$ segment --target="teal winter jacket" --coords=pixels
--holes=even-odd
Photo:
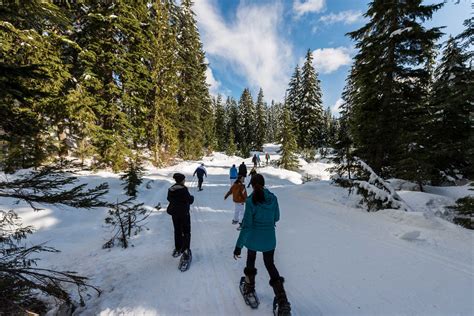
[[[280,216],[277,198],[273,193],[264,188],[265,203],[254,204],[252,200],[253,193],[246,199],[245,211],[242,226],[236,246],[243,249],[244,245],[248,249],[256,251],[264,252],[272,250],[276,248],[275,224],[279,219]]]

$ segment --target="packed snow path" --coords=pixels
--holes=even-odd
[[[318,181],[302,185],[298,174],[269,167],[259,169],[266,178],[268,188],[278,196],[281,212],[281,220],[277,225],[277,247],[275,261],[277,267],[286,280],[285,284],[294,315],[474,315],[473,233],[436,218],[426,218],[420,213],[406,213],[390,210],[370,214],[356,208],[352,197],[348,198],[346,190],[332,186],[328,181]],[[160,202],[164,208],[150,217],[147,230],[132,239],[133,248],[104,250],[100,246],[109,236],[103,222],[106,210],[92,211],[63,208],[33,212],[17,209],[27,224],[34,224],[39,229],[31,241],[44,242],[63,251],[59,254],[45,256],[40,263],[62,269],[71,269],[90,277],[93,284],[99,286],[103,292],[100,297],[93,295],[87,297],[86,307],[77,311],[82,315],[271,315],[273,294],[261,255],[257,257],[256,287],[261,303],[258,310],[252,310],[244,303],[237,286],[245,264],[246,252],[244,248],[241,260],[235,261],[232,255],[238,233],[236,226],[231,224],[233,209],[232,198],[222,199],[229,188],[228,169],[232,163],[239,164],[242,160],[227,158],[205,160],[209,176],[205,179],[203,191],[198,192],[192,174],[198,162],[183,162],[177,166],[164,169],[155,169],[147,174],[140,190],[139,200],[151,207]],[[195,200],[191,213],[193,262],[189,270],[183,273],[177,269],[179,259],[171,256],[173,245],[173,231],[171,217],[165,212],[167,188],[171,185],[171,175],[177,171],[183,172]],[[121,185],[116,175],[103,172],[96,175],[85,175],[81,180],[92,184],[107,180],[111,185],[110,200],[122,195]]]

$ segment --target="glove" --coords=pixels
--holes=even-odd
[[[241,254],[241,248],[240,248],[236,246],[234,252],[234,257],[239,257]]]

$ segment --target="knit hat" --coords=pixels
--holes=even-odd
[[[181,183],[184,179],[185,181],[185,176],[183,174],[179,173],[175,173],[173,174],[173,178],[176,182],[177,183]]]

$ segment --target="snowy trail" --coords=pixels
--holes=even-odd
[[[281,212],[281,220],[277,225],[277,246],[275,261],[281,275],[287,279],[285,284],[294,315],[474,315],[474,239],[472,233],[436,218],[427,218],[419,213],[412,214],[391,210],[370,214],[356,208],[353,197],[347,197],[347,191],[330,185],[328,181],[318,181],[302,185],[298,174],[266,166],[259,171],[266,176],[267,186],[278,196]],[[261,303],[258,310],[252,310],[245,305],[238,289],[238,282],[245,265],[246,249],[241,260],[234,261],[232,254],[238,234],[236,226],[231,224],[233,209],[231,198],[224,201],[224,194],[229,188],[228,167],[239,160],[227,158],[206,163],[209,176],[204,183],[204,191],[198,192],[192,174],[197,164],[193,162],[184,162],[174,167],[153,170],[148,173],[140,191],[140,201],[151,207],[161,202],[163,209],[150,215],[147,231],[132,239],[134,247],[124,250],[117,248],[110,250],[99,249],[109,234],[102,224],[106,210],[92,211],[54,209],[32,213],[18,208],[26,223],[36,225],[40,229],[33,235],[32,242],[49,240],[50,244],[62,250],[61,254],[44,256],[42,263],[62,269],[72,269],[90,277],[92,282],[103,290],[101,297],[89,296],[84,309],[78,309],[79,315],[271,315],[273,292],[268,283],[269,279],[260,253],[255,264],[258,270],[256,287]],[[172,174],[178,170],[186,175],[188,187],[196,199],[191,211],[193,261],[189,271],[183,273],[177,270],[178,259],[171,256],[173,245],[173,231],[171,218],[166,212],[166,193]],[[103,173],[99,176],[85,176],[84,180],[94,184],[106,180],[111,184],[110,200],[116,199],[122,191],[117,175]],[[143,188],[149,182],[150,189]]]

